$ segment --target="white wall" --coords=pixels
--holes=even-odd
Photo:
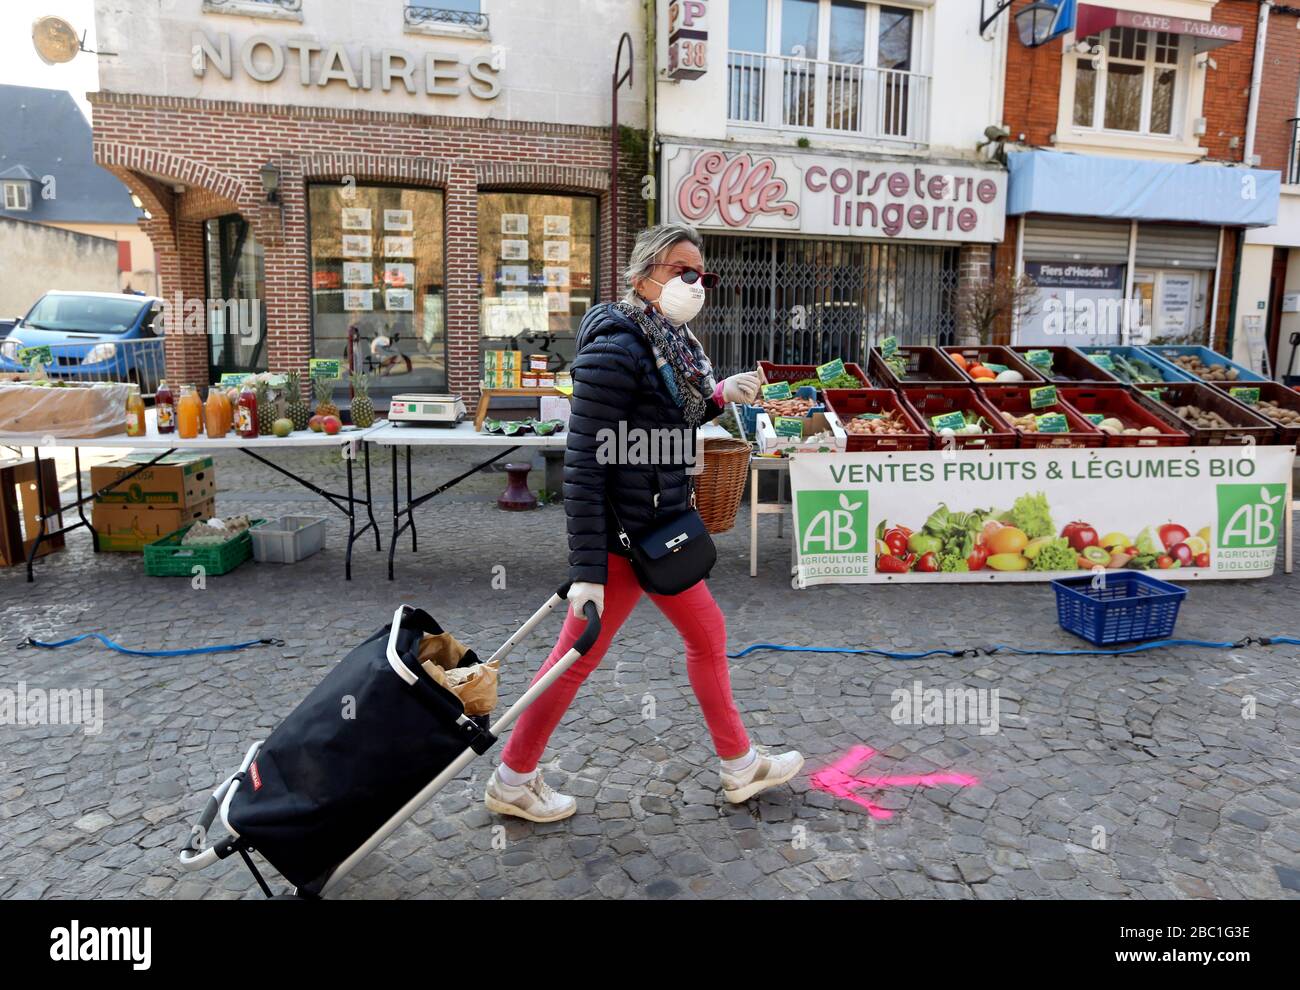
[[[119,290],[116,241],[41,224],[0,217],[0,271],[22,274],[22,278],[0,278],[0,317],[7,318],[22,315],[47,291],[53,289],[115,292]]]
[[[925,34],[919,71],[931,75],[930,94],[929,149],[911,153],[930,157],[981,160],[974,150],[987,126],[1001,122],[1007,19],[1005,14],[989,32],[990,41],[979,38],[977,3],[972,0],[899,0],[898,6],[910,6],[924,12]],[[662,76],[667,63],[667,15],[669,0],[657,0],[657,128],[662,139],[722,140],[727,138],[727,52],[729,0],[708,0],[709,71],[698,79],[674,82]],[[813,149],[867,150],[900,154],[898,145],[873,146],[862,139],[842,139],[830,135],[808,134]],[[799,134],[763,131],[763,143],[795,144]]]
[[[96,0],[96,25],[99,49],[117,54],[99,57],[100,89],[107,91],[286,105],[309,105],[607,126],[610,120],[610,83],[617,41],[623,31],[631,33],[636,59],[633,88],[620,92],[620,122],[639,127],[645,124],[644,7],[639,0],[482,0],[490,21],[490,39],[434,36],[404,31],[404,0],[303,0],[302,22],[203,12],[201,0]],[[288,52],[283,73],[275,82],[256,82],[239,67],[239,48],[249,37],[264,35],[279,44],[295,39],[344,46],[351,60],[359,61],[361,47],[369,48],[375,68],[373,89],[352,89],[342,80],[307,86],[299,84],[299,55]],[[408,93],[399,81],[386,93],[379,85],[378,53],[386,48],[409,54],[421,63],[427,53],[443,53],[466,60],[494,52],[503,60],[498,77],[502,92],[494,99],[480,99],[463,91],[455,97]],[[201,79],[191,66],[193,35],[198,29],[214,40],[223,32],[232,36],[234,78],[226,79],[210,65]],[[319,53],[312,58],[313,72],[318,71]]]
[[[1237,296],[1232,358],[1243,365],[1259,370],[1258,347],[1253,359],[1246,329],[1247,317],[1260,317],[1263,321],[1263,332],[1267,334],[1270,314],[1267,308],[1258,308],[1261,301],[1267,306],[1269,295],[1274,247],[1266,245],[1254,245],[1247,243],[1243,247]],[[1282,355],[1288,350],[1284,346]]]

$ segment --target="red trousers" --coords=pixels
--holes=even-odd
[[[725,618],[704,581],[675,596],[648,595],[682,635],[684,642],[688,677],[704,716],[718,756],[732,759],[749,751],[750,743],[731,694],[728,662],[725,652]],[[610,553],[600,635],[593,648],[570,667],[518,720],[502,754],[502,762],[517,773],[529,773],[536,767],[550,737],[587,676],[598,666],[615,635],[644,594],[627,559]],[[534,682],[568,652],[586,627],[585,620],[575,616],[570,608],[560,637]]]

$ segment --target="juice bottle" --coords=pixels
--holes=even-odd
[[[169,434],[176,431],[176,413],[173,395],[170,388],[165,380],[160,380],[155,395],[155,407],[159,434]]]
[[[241,391],[235,413],[236,431],[241,438],[256,438],[258,434],[258,415],[256,394],[250,386],[245,386]]]
[[[141,437],[146,434],[145,406],[138,385],[131,385],[126,403],[127,425],[127,436]]]
[[[205,425],[206,433],[209,438],[217,438],[224,437],[228,431],[227,412],[227,402],[223,391],[218,386],[210,386],[205,408]]]
[[[194,386],[188,385],[182,387],[181,395],[176,408],[177,429],[180,439],[193,439],[198,437],[201,428],[202,412],[202,403]]]

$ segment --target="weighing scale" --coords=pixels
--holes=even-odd
[[[386,418],[391,424],[431,427],[454,428],[467,414],[462,398],[448,394],[403,394],[392,396]]]

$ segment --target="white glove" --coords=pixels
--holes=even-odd
[[[725,402],[735,402],[743,404],[751,404],[757,400],[760,390],[760,378],[756,372],[747,372],[731,376],[724,380],[722,387],[722,397]]]
[[[574,582],[570,586],[567,596],[572,608],[573,614],[581,619],[585,619],[584,606],[585,602],[593,602],[596,606],[598,615],[603,615],[604,601],[604,584],[581,582]]]

